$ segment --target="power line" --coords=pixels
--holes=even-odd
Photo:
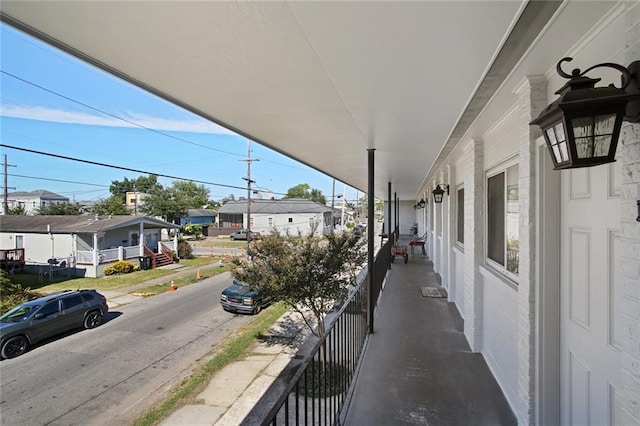
[[[80,159],[77,158],[39,151],[4,144],[0,144],[1,147],[18,150],[20,151],[57,158],[105,167],[128,171],[138,173],[150,175],[155,175],[161,177],[165,177],[170,179],[187,181],[204,184],[229,188],[235,189],[246,190],[246,188],[238,186],[223,184],[180,177],[136,169],[120,166]]]
[[[17,76],[4,70],[0,69],[0,72],[6,75],[51,94],[58,96],[64,99],[75,103],[84,107],[132,125],[149,131],[166,137],[199,147],[210,150],[230,155],[241,157],[244,155],[217,149],[190,141],[155,129],[150,128],[135,122],[118,116],[74,99],[32,82]]]
[[[105,111],[82,102],[30,81],[4,70],[0,69],[0,72],[17,80],[64,99],[121,121],[157,134],[163,136],[202,148],[225,154],[240,157],[244,156],[241,154],[222,150],[210,147],[210,146],[200,144],[151,128],[145,126],[135,122]],[[264,160],[267,162],[284,167],[294,168],[304,170],[304,168],[292,165],[288,165],[268,160]]]
[[[30,176],[14,174],[8,174],[8,176],[25,178],[30,179],[43,180],[48,181],[77,184],[90,186],[94,186],[108,188],[111,186],[107,185],[91,183],[74,181],[73,181],[42,177]]]

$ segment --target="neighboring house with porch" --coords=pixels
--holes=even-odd
[[[78,276],[93,277],[103,276],[103,268],[119,260],[127,260],[142,267],[155,267],[173,263],[173,257],[177,249],[177,236],[170,242],[161,242],[162,229],[178,229],[179,226],[152,217],[124,215],[120,216],[49,216],[45,215],[27,216],[3,216],[0,222],[0,252],[12,252],[21,249],[24,266],[27,270],[50,265],[62,265],[71,269],[73,274]]]
[[[34,215],[38,209],[47,207],[53,204],[66,203],[70,202],[69,198],[47,190],[40,189],[28,192],[22,191],[10,193],[7,194],[7,204],[9,208],[15,208],[19,206],[23,206],[27,215]],[[5,214],[4,205],[0,207],[2,214]]]
[[[251,230],[266,235],[275,229],[283,233],[289,232],[293,235],[300,233],[307,236],[314,228],[316,232],[323,233],[331,226],[331,207],[311,200],[298,198],[270,200],[262,199],[252,199],[250,210]],[[220,227],[228,228],[247,228],[247,200],[226,202],[218,211]]]

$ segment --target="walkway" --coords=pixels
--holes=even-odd
[[[439,276],[434,273],[432,262],[417,249],[406,265],[397,259],[387,277],[386,285],[376,314],[374,334],[370,335],[346,419],[346,425],[455,425],[516,425],[517,421],[481,354],[471,352],[463,334],[463,322],[454,304],[443,298],[423,297],[421,287],[439,287]]]

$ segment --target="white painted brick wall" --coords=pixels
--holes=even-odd
[[[519,406],[516,411],[520,424],[533,424],[535,420],[535,277],[535,243],[536,221],[535,198],[536,192],[535,165],[536,139],[541,135],[539,127],[528,125],[547,105],[547,82],[545,76],[529,76],[520,83],[515,91],[518,98],[519,176],[519,251],[518,306],[518,400]]]
[[[464,172],[465,200],[465,223],[464,306],[465,314],[464,332],[472,351],[477,352],[482,351],[483,324],[482,319],[483,293],[483,278],[480,274],[479,269],[483,254],[483,248],[484,174],[483,166],[484,160],[484,142],[480,138],[471,140],[464,150],[466,168]]]
[[[623,301],[623,319],[620,326],[623,337],[622,372],[622,389],[616,393],[616,403],[622,407],[623,412],[621,416],[626,423],[640,425],[640,223],[635,220],[637,215],[636,200],[640,200],[640,123],[633,124],[624,123],[618,149],[622,151],[617,157],[622,163],[623,176],[621,193],[622,203],[621,235],[623,240],[621,274]],[[626,46],[625,57],[627,61],[624,65],[640,59],[640,2],[628,2],[626,13]]]

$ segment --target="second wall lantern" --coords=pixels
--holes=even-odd
[[[436,184],[436,188],[432,191],[434,198],[434,202],[437,203],[442,203],[443,199],[443,196],[446,190],[447,195],[449,195],[449,185],[441,184]]]

